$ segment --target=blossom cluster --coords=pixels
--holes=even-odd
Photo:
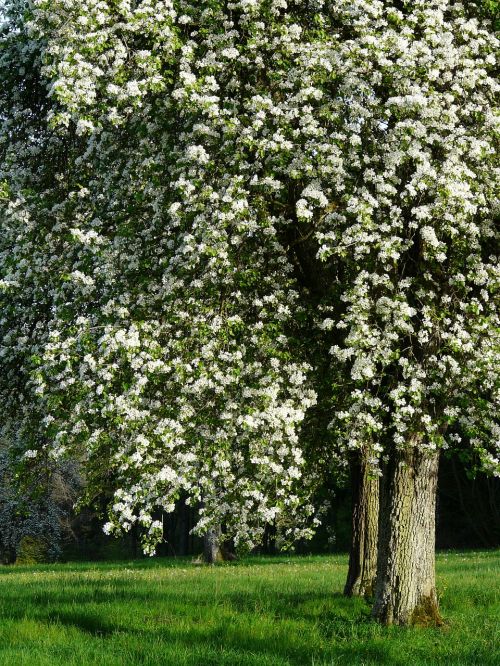
[[[16,11],[22,0],[10,0],[11,29],[0,61],[1,77],[9,83],[1,100],[0,149],[4,154],[0,259],[2,399],[7,415],[2,436],[22,439],[56,457],[76,451],[87,467],[90,486],[115,488],[107,532],[142,525],[150,553],[163,534],[155,510],[171,511],[180,499],[200,507],[199,532],[221,522],[238,543],[253,545],[269,521],[284,525],[285,538],[308,534],[311,513],[307,467],[317,455],[301,438],[301,423],[317,399],[312,388],[317,358],[330,355],[331,386],[328,398],[333,456],[369,446],[374,468],[389,449],[418,441],[423,448],[448,447],[464,437],[489,470],[498,471],[499,282],[498,231],[494,222],[498,191],[494,68],[498,44],[490,27],[450,0],[395,2],[388,0],[293,1],[269,0],[128,2],[36,0],[29,17]],[[9,71],[13,59],[23,63],[24,75]],[[30,75],[37,82],[36,93],[26,91]]]

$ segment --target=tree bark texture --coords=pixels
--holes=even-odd
[[[379,478],[371,475],[366,453],[360,451],[350,464],[352,503],[352,531],[348,574],[344,592],[345,596],[370,596],[374,594],[377,569],[377,556],[379,505]]]
[[[419,439],[413,437],[407,450],[390,455],[382,481],[379,532],[378,566],[373,617],[384,624],[435,626],[442,623],[439,613],[435,581],[435,514],[439,453],[421,451],[418,447]]]

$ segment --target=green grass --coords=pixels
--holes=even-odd
[[[471,665],[500,665],[500,552],[441,553],[438,557],[438,585],[446,626],[439,629],[382,628],[370,620],[368,605],[358,599],[344,599],[341,594],[348,560],[343,556],[256,558],[214,568],[195,566],[188,560],[156,560],[106,564],[73,564],[0,569],[0,665],[50,666],[127,665],[327,666],[338,664]]]

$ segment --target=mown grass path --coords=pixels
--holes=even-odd
[[[347,558],[343,556],[252,558],[238,563],[212,568],[193,565],[189,560],[157,560],[102,564],[74,564],[0,569],[0,666],[109,666],[142,665],[203,666],[305,666],[395,664],[410,666],[429,664],[496,666],[500,665],[500,551],[439,554],[438,558],[438,585],[446,626],[440,629],[383,628],[370,621],[369,608],[363,601],[342,598],[341,592],[346,573]]]

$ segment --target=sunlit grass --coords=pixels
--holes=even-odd
[[[193,565],[189,560],[158,560],[105,564],[80,564],[5,568],[0,570],[0,664],[35,666],[140,665],[323,666],[338,664],[403,664],[496,665],[500,664],[500,551],[439,554],[438,559],[438,584],[446,626],[438,630],[383,628],[370,621],[368,605],[361,601],[342,598],[347,559],[343,556],[256,558],[214,568]]]

